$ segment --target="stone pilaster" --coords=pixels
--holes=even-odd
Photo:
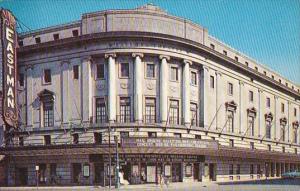
[[[143,120],[143,70],[143,64],[141,59],[143,58],[143,54],[139,53],[133,53],[132,55],[134,58],[134,75],[135,73],[134,82],[134,118],[136,122],[142,122]]]
[[[109,59],[108,60],[108,64],[107,62],[108,68],[107,66],[108,70],[108,105],[107,110],[108,108],[107,114],[108,112],[108,119],[110,122],[114,122],[116,119],[116,78],[116,66],[115,62],[116,54],[105,54],[105,58]]]
[[[182,92],[183,98],[182,96],[183,107],[184,125],[188,125],[191,123],[190,112],[190,66],[192,63],[191,61],[185,60],[183,62],[183,75]]]
[[[160,72],[160,117],[161,123],[165,123],[167,122],[168,110],[168,89],[169,73],[168,66],[169,68],[167,61],[171,59],[170,58],[169,56],[161,55],[159,57],[161,61]]]

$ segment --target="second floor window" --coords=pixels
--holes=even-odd
[[[266,138],[270,139],[271,137],[271,125],[272,121],[270,120],[266,120]]]
[[[230,132],[234,132],[234,111],[227,111],[227,131]]]
[[[229,95],[233,95],[233,84],[232,83],[228,83],[228,93]]]
[[[79,135],[77,133],[72,135],[73,137],[73,144],[78,144],[79,142]]]
[[[98,132],[95,132],[94,135],[94,143],[97,144],[102,144],[102,133]]]
[[[254,118],[255,120],[254,116],[248,116],[248,130],[247,134],[251,136],[254,136],[254,121],[255,123]]]
[[[54,124],[54,104],[52,100],[48,100],[43,102],[43,115],[44,127],[52,127]]]
[[[210,87],[213,88],[214,88],[214,76],[210,76]]]
[[[171,81],[178,81],[178,68],[176,67],[171,67]]]
[[[298,109],[294,108],[294,117],[298,116],[297,115],[297,110]]]
[[[106,121],[106,110],[105,99],[103,98],[97,98],[96,101],[96,123],[105,123]]]
[[[128,78],[129,76],[129,63],[121,63],[121,77],[123,77]]]
[[[281,141],[285,141],[285,124],[281,123],[280,126],[280,139]]]
[[[285,112],[285,108],[284,103],[281,103],[281,112],[284,113]]]
[[[73,79],[79,79],[79,66],[78,65],[74,65],[73,68]]]
[[[96,67],[96,78],[99,79],[104,79],[104,64],[97,64]]]
[[[130,122],[131,120],[131,115],[130,98],[128,97],[121,97],[120,100],[120,117],[119,121],[123,123],[126,122]]]
[[[170,100],[169,119],[169,123],[172,124],[179,124],[179,101],[177,100]]]
[[[193,103],[191,103],[190,106],[190,110],[191,120],[191,124],[192,126],[196,126],[197,124],[197,104]]]
[[[49,135],[45,135],[44,138],[44,145],[51,145],[51,136]]]
[[[191,72],[191,84],[193,85],[197,85],[197,73],[195,72]]]
[[[51,70],[49,69],[45,69],[44,72],[44,83],[51,83]]]
[[[146,98],[145,103],[146,101],[145,106],[145,122],[148,123],[155,123],[156,121],[156,99],[154,98]]]
[[[298,143],[297,138],[298,140],[298,128],[294,128],[293,131],[293,141],[294,143]]]
[[[155,78],[155,65],[153,64],[147,64],[147,74],[146,72],[147,76],[145,77],[150,78]]]

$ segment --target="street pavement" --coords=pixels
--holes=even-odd
[[[113,187],[110,189],[113,191],[166,191],[225,191],[300,191],[300,179],[286,180],[279,179],[277,180],[267,180],[247,182],[236,182],[214,183],[203,183],[199,182],[195,183],[172,183],[166,187],[166,185],[162,186],[154,184],[134,185],[121,186],[118,190]],[[64,187],[5,187],[0,187],[0,191],[29,191],[33,190],[50,191],[70,191],[68,190],[75,191],[79,190],[88,191],[109,191],[109,188],[100,187],[96,186],[68,186]]]

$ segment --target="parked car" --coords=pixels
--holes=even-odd
[[[300,172],[298,171],[299,172],[295,171],[294,171],[292,172],[287,172],[283,174],[282,173],[282,178],[291,178],[289,179],[294,178],[300,178]]]

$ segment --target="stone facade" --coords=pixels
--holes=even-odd
[[[209,35],[207,30],[185,19],[174,17],[154,6],[148,5],[134,10],[114,10],[91,13],[83,15],[81,20],[70,24],[48,28],[19,35],[20,45],[18,56],[18,73],[24,76],[24,82],[19,81],[19,99],[21,118],[20,131],[10,145],[34,148],[47,144],[46,136],[50,136],[51,145],[57,146],[94,144],[96,132],[101,134],[101,141],[114,143],[114,135],[123,138],[127,132],[129,137],[148,137],[153,132],[157,138],[202,139],[217,141],[220,147],[231,147],[248,150],[264,150],[271,153],[280,153],[287,156],[295,155],[297,160],[293,162],[281,160],[267,160],[256,158],[225,157],[205,155],[205,161],[181,161],[172,163],[172,170],[177,172],[175,163],[181,164],[178,172],[168,178],[176,182],[177,173],[180,181],[223,181],[256,179],[266,177],[278,177],[272,165],[287,166],[289,170],[299,168],[300,136],[294,136],[299,135],[300,105],[300,87],[215,39]],[[34,185],[36,180],[35,165],[45,164],[45,184],[50,184],[50,172],[51,164],[55,164],[55,176],[60,177],[55,184],[75,184],[73,163],[80,164],[79,184],[96,184],[96,163],[101,163],[102,183],[107,185],[106,173],[107,161],[92,162],[88,154],[59,155],[54,153],[50,156],[40,155],[35,156],[20,154],[16,152],[8,168],[8,185],[21,184],[14,176],[18,176],[17,169],[27,169],[26,184]],[[45,97],[50,97],[53,104],[52,110],[53,124],[49,125],[45,116]],[[97,98],[103,98],[105,105],[105,120],[98,122]],[[148,114],[147,104],[148,98],[154,99],[154,113]],[[156,162],[156,172],[165,170],[168,160],[161,163]],[[82,177],[85,163],[89,165],[90,177]],[[50,70],[51,76],[50,82],[45,81],[46,70]],[[123,112],[123,98],[127,99],[127,112]],[[284,140],[280,133],[283,121],[285,130]],[[271,117],[269,138],[267,131],[267,121]],[[249,117],[253,117],[253,131],[249,126]],[[141,161],[136,163],[140,172],[144,163]],[[54,40],[53,34],[59,34],[59,39]],[[122,68],[124,63],[129,66],[123,72]],[[232,122],[227,115],[232,112]],[[262,172],[256,171],[259,164]],[[99,73],[103,64],[103,75]],[[148,65],[153,65],[153,69],[148,69]],[[78,77],[75,71],[78,67]],[[134,171],[132,164],[130,172]],[[114,130],[108,132],[109,127]],[[189,172],[190,165],[193,172]],[[147,121],[150,116],[151,122]]]

